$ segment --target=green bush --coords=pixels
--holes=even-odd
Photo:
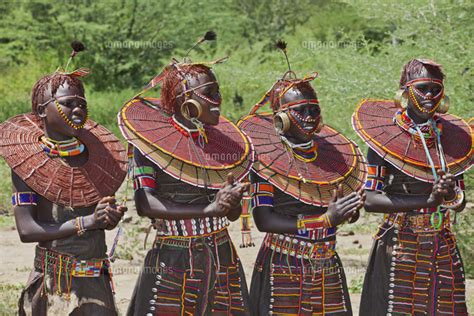
[[[0,2],[0,65],[2,72],[0,79],[0,122],[18,113],[29,111],[31,87],[38,78],[64,65],[70,52],[69,43],[72,39],[82,40],[88,49],[76,58],[71,67],[90,67],[93,73],[85,81],[92,119],[98,121],[119,135],[116,123],[116,113],[123,103],[132,96],[173,57],[182,58],[185,52],[206,30],[213,29],[219,34],[216,42],[206,43],[191,53],[191,58],[196,61],[216,59],[225,55],[231,56],[227,63],[215,66],[224,99],[223,113],[235,121],[249,109],[287,69],[283,56],[273,48],[273,43],[281,38],[288,42],[288,51],[292,67],[300,77],[315,70],[321,75],[313,83],[318,93],[325,122],[336,127],[365,147],[352,130],[349,118],[361,98],[392,98],[396,90],[402,65],[414,57],[431,58],[444,65],[446,76],[446,91],[452,102],[451,113],[467,118],[474,116],[472,106],[474,99],[473,22],[474,2],[461,0],[429,1],[348,0],[344,1],[306,0],[297,2],[286,0],[233,0],[187,1],[111,0],[100,2],[90,0],[62,1],[43,0],[26,2]],[[468,275],[473,276],[473,253],[469,246],[473,238],[471,226],[474,218],[467,209],[456,228]],[[0,165],[0,190],[4,193],[10,191],[9,170],[2,161]],[[467,187],[474,185],[471,175],[467,175]],[[1,208],[9,208],[8,203],[1,199]]]

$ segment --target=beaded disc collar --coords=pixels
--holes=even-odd
[[[412,127],[402,116],[401,108],[392,100],[378,100],[364,99],[358,105],[352,119],[353,127],[360,137],[379,155],[404,173],[421,181],[430,182],[434,181],[432,170],[423,147],[419,141],[419,137],[411,131]],[[450,114],[441,114],[436,118],[437,128],[442,131],[440,139],[447,167],[452,174],[457,175],[466,171],[472,163],[473,155],[473,136],[471,128],[463,119]],[[437,150],[437,146],[431,145],[428,149],[436,169],[441,169],[441,163]],[[428,143],[436,141],[427,125],[426,133],[422,133]]]
[[[160,100],[156,98],[134,98],[125,105],[118,114],[119,126],[123,135],[128,142],[139,149],[142,154],[156,164],[166,173],[179,180],[195,186],[209,188],[220,188],[225,181],[228,173],[232,172],[237,181],[245,177],[250,170],[253,162],[253,147],[247,136],[241,131],[229,120],[221,116],[217,126],[206,126],[207,143],[201,147],[192,131],[181,130],[160,107]]]
[[[115,194],[125,178],[127,163],[126,151],[120,141],[109,131],[95,122],[88,120],[84,128],[80,130],[77,139],[87,148],[88,160],[84,165],[79,167],[71,167],[63,163],[60,157],[52,158],[43,149],[44,143],[39,140],[45,134],[40,127],[40,120],[34,114],[22,114],[9,119],[0,125],[0,154],[15,173],[35,192],[57,205],[71,207],[86,207],[96,204],[102,197]]]
[[[315,151],[315,156],[311,156],[307,159],[292,159],[291,155],[295,154],[290,147],[275,131],[272,114],[268,113],[252,114],[244,117],[237,123],[240,128],[248,134],[254,145],[257,157],[253,168],[258,175],[286,193],[307,204],[319,206],[327,206],[331,198],[331,191],[342,183],[345,195],[360,189],[364,185],[366,176],[366,166],[364,158],[357,145],[330,126],[325,125],[319,133],[313,137],[313,143],[307,145],[310,152]]]

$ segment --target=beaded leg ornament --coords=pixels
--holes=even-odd
[[[251,234],[251,198],[247,192],[245,192],[242,198],[241,205],[242,203],[242,212],[240,216],[241,230],[242,237],[242,241],[239,248],[253,247],[255,246]]]

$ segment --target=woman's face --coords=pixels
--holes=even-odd
[[[433,117],[435,111],[444,95],[443,93],[444,89],[441,78],[435,76],[430,73],[424,68],[422,72],[415,76],[408,78],[408,81],[416,80],[407,87],[408,98],[407,107],[410,117],[419,119],[416,121],[425,121]]]
[[[216,77],[210,70],[208,73],[200,73],[196,76],[187,76],[187,80],[188,84],[186,88],[191,89],[198,87],[190,93],[189,99],[192,99],[200,103],[202,107],[202,111],[200,115],[197,119],[205,124],[213,125],[217,125],[219,121],[220,111],[220,106],[222,101]],[[190,107],[190,113],[191,117],[196,117],[197,113],[195,112],[196,108]]]
[[[38,113],[43,113],[44,122],[46,128],[49,132],[69,137],[76,136],[78,132],[83,126],[87,119],[88,110],[82,87],[70,85],[65,81],[57,90],[54,96],[51,95],[51,91],[45,92],[44,101],[51,100],[41,108],[38,108]]]
[[[291,106],[286,110],[290,118],[291,124],[289,130],[285,133],[285,137],[294,139],[300,142],[306,142],[312,139],[312,137],[316,132],[321,120],[321,112],[318,104],[303,103]],[[317,97],[314,91],[307,91],[303,92],[294,87],[285,93],[281,100],[282,104],[290,103],[301,100],[315,100]]]

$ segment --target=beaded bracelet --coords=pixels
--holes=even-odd
[[[445,208],[454,209],[455,209],[462,205],[462,204],[464,200],[464,193],[462,189],[456,186],[454,189],[455,195],[456,196],[452,199],[448,201],[444,201],[440,206]]]
[[[86,229],[84,227],[84,217],[82,216],[80,216],[75,218],[75,227],[77,231],[77,235],[80,236],[82,236],[86,231]]]

